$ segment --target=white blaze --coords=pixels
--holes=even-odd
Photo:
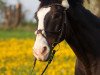
[[[62,0],[62,6],[66,8],[67,10],[69,8],[69,4],[67,0]]]
[[[39,55],[34,54],[37,59],[39,60],[40,59],[44,60],[47,59],[47,58],[49,54],[50,49],[48,45],[47,40],[40,34],[35,34],[37,35],[36,38],[35,44],[34,45],[34,49],[33,47],[34,51]],[[37,12],[38,22],[38,31],[39,29],[43,30],[42,33],[43,34],[45,35],[44,28],[44,19],[46,14],[50,11],[51,7],[47,7],[49,8],[42,8]],[[47,53],[44,55],[41,54],[42,50],[45,45],[47,48]]]
[[[38,25],[38,29],[44,29],[44,21],[45,15],[49,12],[51,7],[47,7],[49,8],[42,8],[38,11],[37,16],[39,20]]]

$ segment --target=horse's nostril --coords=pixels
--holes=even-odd
[[[44,54],[46,52],[47,48],[48,47],[44,46],[41,54]]]

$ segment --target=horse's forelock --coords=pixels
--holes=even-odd
[[[38,0],[41,2],[39,7],[41,8],[41,7],[49,5],[56,3],[61,4],[62,0]]]

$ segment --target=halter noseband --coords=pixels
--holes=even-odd
[[[66,26],[65,26],[67,22],[65,21],[67,20],[66,15],[66,10],[63,11],[63,18],[64,16],[63,21],[60,31],[59,29],[60,33],[56,42],[55,40],[52,45],[52,49],[54,48],[54,45],[59,43],[61,38],[62,38],[63,33]],[[53,59],[54,55],[56,52],[56,50],[52,50],[52,53],[51,51],[50,57],[48,61],[48,63],[43,71],[41,75],[43,75],[48,66],[51,62]],[[47,30],[41,29],[35,31],[37,31],[37,34],[41,34],[44,38],[47,38],[42,32]],[[59,6],[64,7],[60,4],[56,4],[58,3],[50,5],[49,4],[50,8],[52,6]],[[34,69],[36,63],[36,59],[35,57],[34,62],[33,68]],[[56,33],[51,31],[50,31],[50,33]],[[32,73],[33,71],[32,69]]]

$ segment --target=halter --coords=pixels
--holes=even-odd
[[[56,42],[55,40],[52,45],[52,49],[53,49],[55,44],[58,44],[63,34],[64,29],[66,26],[67,21],[66,23],[67,19],[66,14],[66,10],[63,11],[63,18],[64,16],[63,20],[64,18],[63,23],[60,30],[59,31],[60,33],[58,38]],[[50,53],[50,58],[48,59],[48,63],[45,68],[41,74],[42,75],[43,75],[46,70],[51,62],[52,62],[53,58],[55,54],[58,50],[56,51],[57,50],[52,50],[51,55]],[[46,31],[47,30],[42,30],[40,29],[35,31],[37,31],[37,34],[41,34],[44,38],[48,38],[42,33],[42,31]],[[35,67],[36,63],[36,61],[37,59],[34,57],[34,62],[32,71],[32,73]],[[61,6],[62,8],[62,5],[60,4],[55,3],[57,4],[48,5],[51,7],[52,6]],[[57,32],[52,32],[52,31],[49,33],[55,33]]]

